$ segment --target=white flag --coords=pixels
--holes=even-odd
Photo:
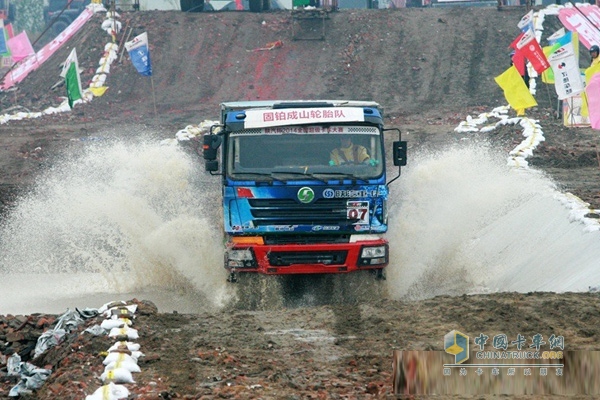
[[[572,42],[569,42],[558,49],[549,56],[549,61],[555,77],[555,88],[559,99],[563,100],[584,91],[584,86],[579,67],[578,59],[575,55]]]
[[[530,10],[526,15],[522,17],[522,18],[517,25],[517,27],[521,30],[523,30],[532,25],[533,19],[533,10]]]

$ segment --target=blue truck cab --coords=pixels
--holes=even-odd
[[[235,281],[238,273],[285,274],[311,274],[344,273],[372,269],[381,276],[389,261],[389,247],[384,235],[387,230],[387,205],[388,189],[382,108],[377,103],[369,101],[319,100],[315,101],[255,101],[222,103],[220,120],[203,139],[203,155],[207,172],[222,176],[223,223],[227,241],[225,268],[230,272],[229,281]],[[406,165],[406,141],[393,141],[393,164],[399,167]],[[340,147],[346,148],[346,156],[339,151]]]

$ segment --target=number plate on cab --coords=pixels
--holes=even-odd
[[[352,224],[358,225],[369,224],[369,201],[347,201],[347,219],[355,221]]]

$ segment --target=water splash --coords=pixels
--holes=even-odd
[[[187,303],[196,304],[197,309],[223,305],[229,296],[225,283],[226,273],[222,266],[222,237],[215,213],[207,210],[221,203],[215,198],[220,192],[217,181],[206,179],[204,172],[199,170],[200,162],[180,147],[160,145],[158,141],[136,137],[128,142],[113,140],[88,144],[81,154],[62,159],[39,179],[30,193],[22,197],[0,228],[0,272],[9,283],[0,301],[0,313],[11,312],[11,305],[45,299],[104,293],[111,295],[134,294],[155,289],[188,298]]]
[[[552,181],[539,172],[507,167],[505,154],[486,144],[464,143],[437,151],[422,149],[413,155],[397,186],[392,185],[389,238],[392,264],[387,268],[389,292],[393,298],[420,299],[444,294],[455,295],[479,291],[584,291],[591,285],[600,283],[600,276],[596,267],[600,251],[597,233],[585,233],[581,224],[570,221],[568,209],[555,198],[558,193]]]

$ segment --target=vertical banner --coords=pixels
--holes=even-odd
[[[573,46],[571,42],[562,46],[549,56],[549,61],[553,71],[555,80],[555,88],[559,99],[563,100],[585,91],[579,68],[579,64],[573,50]]]
[[[140,74],[144,76],[152,76],[152,70],[149,51],[147,32],[144,32],[130,41],[125,43],[125,47],[129,54],[133,65]]]
[[[586,88],[586,92],[588,101],[588,109],[590,124],[593,129],[600,129],[600,73],[596,73],[591,79],[589,83]]]

